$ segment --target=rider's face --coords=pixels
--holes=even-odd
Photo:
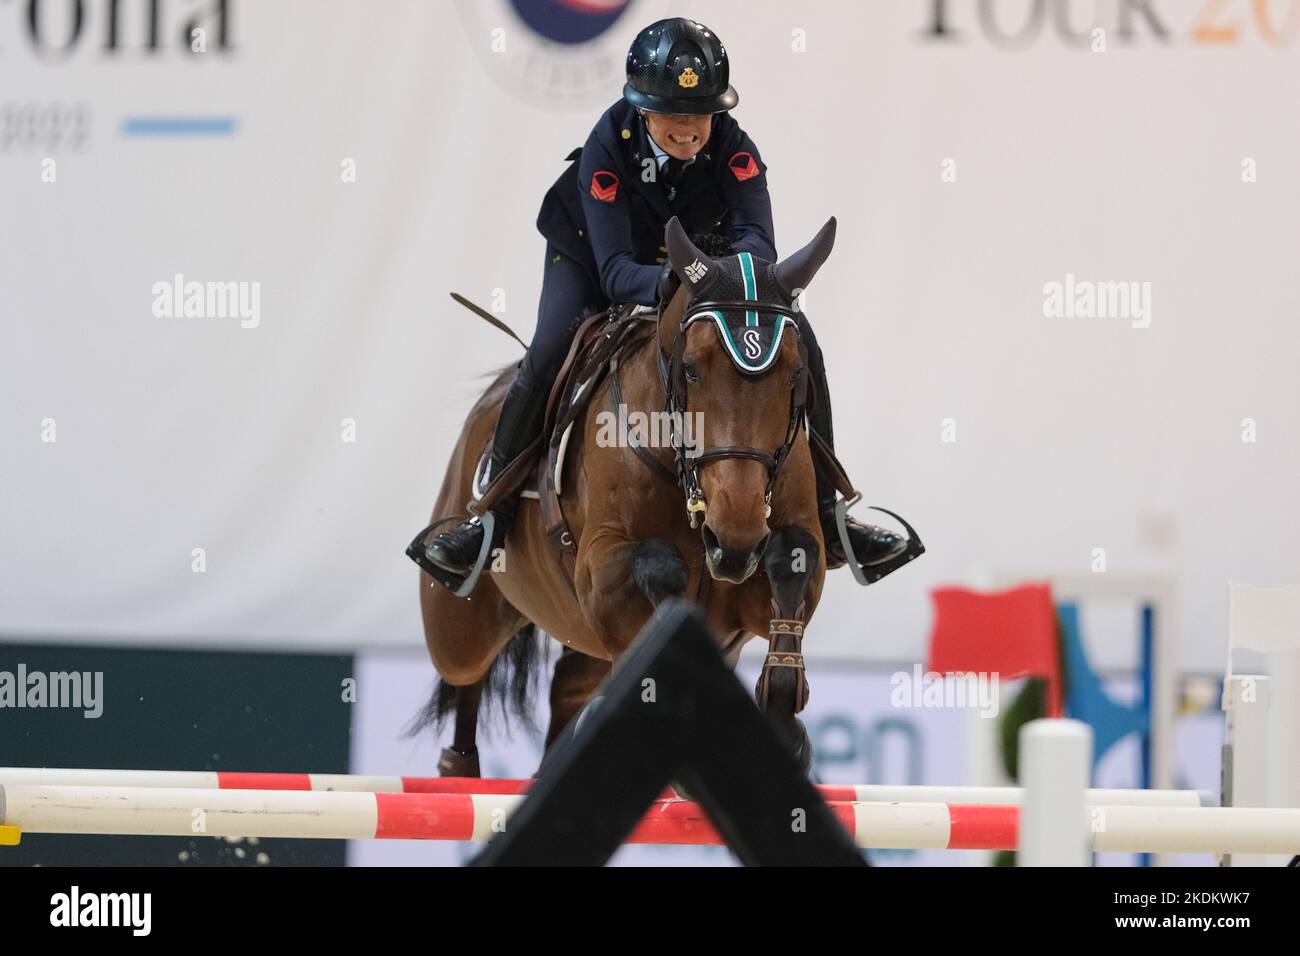
[[[712,121],[711,115],[682,115],[645,112],[644,116],[649,133],[659,147],[675,159],[690,160],[704,147],[710,136]]]

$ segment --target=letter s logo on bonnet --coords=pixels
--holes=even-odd
[[[746,357],[751,360],[755,360],[759,358],[761,354],[761,348],[759,331],[753,328],[749,328],[744,332],[743,337]]]

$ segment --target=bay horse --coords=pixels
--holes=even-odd
[[[825,575],[824,546],[817,508],[812,453],[803,423],[808,369],[795,318],[795,302],[832,251],[836,231],[833,217],[805,248],[776,264],[743,253],[713,258],[695,246],[675,217],[666,227],[667,258],[682,284],[657,317],[643,318],[571,424],[560,503],[571,535],[571,568],[559,559],[537,500],[523,499],[503,548],[463,600],[422,572],[420,596],[426,644],[442,683],[426,711],[425,723],[455,710],[455,738],[438,763],[443,775],[477,776],[476,719],[492,667],[501,656],[526,669],[536,626],[564,645],[552,686],[548,748],[639,634],[657,604],[672,596],[695,597],[732,665],[750,637],[768,634],[769,647],[756,698],[806,770],[812,749],[798,714],[809,696],[800,648],[805,626],[816,610]],[[433,511],[434,521],[458,514],[475,498],[476,470],[514,369],[503,370],[471,410],[457,442]],[[648,447],[643,435],[610,436],[611,414],[624,430],[626,420],[668,410],[676,447]],[[689,448],[681,422],[702,423]]]

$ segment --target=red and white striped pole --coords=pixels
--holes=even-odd
[[[403,794],[393,793],[0,785],[0,824],[33,833],[83,833],[139,835],[377,839],[486,840],[507,827],[510,814],[524,798],[516,794]],[[1099,807],[1090,840],[1094,851],[1240,853],[1300,853],[1300,808]],[[1014,806],[839,802],[830,806],[859,846],[866,848],[954,849],[1014,849],[1017,845],[1021,809]],[[655,801],[629,839],[630,843],[716,844],[720,839],[699,806],[684,800]]]
[[[515,794],[397,794],[393,793],[0,785],[0,823],[31,833],[59,833],[284,838],[486,840],[507,827],[509,816],[525,797]],[[925,848],[982,849],[1014,846],[1017,811],[1015,807],[908,804],[831,803],[833,811],[859,845],[880,848]],[[716,844],[723,842],[698,804],[680,800],[656,800],[628,839],[629,843]]]
[[[0,784],[37,785],[156,787],[195,789],[229,789],[395,793],[445,793],[517,794],[526,792],[532,781],[527,779],[499,779],[296,773],[255,773],[216,771],[147,771],[46,768],[0,768]],[[991,805],[1020,805],[1024,799],[1023,787],[1002,787],[830,784],[818,788],[825,800],[847,802],[901,802]],[[1213,803],[1213,799],[1193,790],[1089,789],[1086,795],[1088,805],[1131,806],[1178,806],[1197,807]]]

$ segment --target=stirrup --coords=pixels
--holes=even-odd
[[[439,567],[428,560],[424,553],[426,536],[435,529],[450,522],[466,520],[460,516],[454,516],[436,521],[419,532],[406,550],[406,554],[435,581],[445,587],[457,597],[467,597],[473,590],[492,551],[495,516],[489,511],[482,515],[471,515],[469,519],[478,521],[484,527],[484,539],[474,565],[463,578]]]
[[[835,520],[840,541],[846,557],[846,561],[858,583],[864,586],[872,584],[925,553],[925,546],[911,525],[898,514],[879,506],[869,506],[869,510],[876,510],[888,515],[902,525],[907,534],[907,545],[903,552],[884,562],[864,568],[859,564],[852,546],[847,526],[848,509],[861,500],[861,493],[856,491],[851,498],[839,500],[835,506]]]

